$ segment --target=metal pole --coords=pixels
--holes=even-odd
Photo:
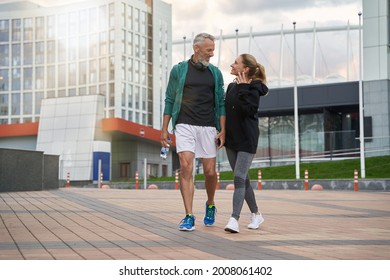
[[[300,179],[300,170],[299,161],[300,163],[299,154],[299,129],[298,108],[298,103],[297,82],[297,69],[296,48],[296,22],[293,22],[294,30],[294,117],[295,145],[295,157],[296,175],[296,179]]]
[[[350,23],[348,19],[347,30],[347,62],[346,68],[347,72],[347,81],[350,81]]]
[[[250,28],[249,42],[248,45],[249,43],[248,49],[248,53],[251,53],[251,48],[252,34],[252,25]]]
[[[186,36],[183,36],[184,44],[184,60],[186,60]]]
[[[237,29],[235,30],[236,34],[236,57],[238,57],[238,52],[239,54],[238,47],[238,31],[240,30]]]
[[[98,188],[101,186],[101,182],[102,178],[101,177],[102,161],[100,158],[98,161],[98,186],[97,184]]]
[[[317,43],[316,45],[317,37],[316,26],[316,22],[314,22],[313,33],[313,57],[312,74],[312,83],[314,83],[316,76],[316,65],[317,47]]]
[[[147,189],[147,158],[144,158],[144,189]]]
[[[280,40],[280,52],[279,73],[279,86],[280,88],[283,76],[283,63],[284,55],[283,57],[284,49],[284,36],[283,23],[281,27]]]
[[[218,50],[218,56],[217,67],[220,67],[221,55],[222,39],[222,28],[220,31],[219,43]]]
[[[358,12],[359,18],[359,122],[360,134],[359,138],[360,142],[360,156],[361,174],[361,178],[365,178],[365,157],[364,136],[364,115],[363,98],[362,77],[363,79],[362,68],[362,43],[361,32],[362,34],[361,20],[362,12]]]

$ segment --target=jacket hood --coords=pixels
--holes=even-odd
[[[260,96],[264,96],[268,95],[269,91],[268,87],[259,80],[257,80],[250,83],[250,89],[254,89],[258,91],[259,95]]]

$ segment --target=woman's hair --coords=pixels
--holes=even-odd
[[[196,35],[193,42],[193,45],[201,45],[205,39],[209,39],[214,42],[215,38],[215,37],[207,33],[201,33],[197,35]]]
[[[265,84],[267,83],[265,70],[264,66],[257,62],[255,57],[253,55],[244,53],[244,54],[239,55],[241,56],[243,65],[249,68],[248,77],[253,80],[260,80],[261,82]]]

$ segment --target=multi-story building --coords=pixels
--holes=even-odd
[[[58,7],[42,7],[30,2],[21,2],[0,5],[0,148],[13,148],[39,150],[49,154],[60,155],[60,177],[64,180],[69,172],[72,181],[89,181],[98,179],[98,170],[103,170],[103,180],[134,178],[137,170],[140,177],[171,175],[178,159],[170,154],[166,162],[159,158],[159,141],[164,94],[171,65],[172,46],[171,33],[171,6],[159,0],[96,0]],[[367,156],[389,154],[390,62],[389,2],[385,0],[363,0],[362,28],[357,29],[364,35],[359,42],[363,55],[362,80],[305,86],[298,87],[299,129],[299,151],[301,156],[309,160],[325,157],[359,155],[359,144],[364,143]],[[260,139],[256,157],[259,163],[292,162],[296,150],[293,87],[276,88],[272,87],[270,96],[262,98],[259,116]],[[218,169],[224,163],[229,170],[223,150],[218,156]],[[365,141],[360,141],[360,131],[364,131]],[[360,114],[360,104],[364,106],[364,114]]]
[[[171,6],[159,0],[92,0],[69,5],[50,7],[40,6],[31,2],[18,2],[0,5],[0,147],[37,150],[50,154],[60,155],[60,178],[64,179],[70,174],[71,180],[80,181],[98,180],[98,170],[102,170],[104,180],[134,177],[135,172],[139,171],[141,179],[145,171],[150,176],[171,175],[171,157],[163,163],[159,156],[159,137],[164,93],[171,64]]]

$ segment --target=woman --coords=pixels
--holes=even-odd
[[[257,229],[264,220],[258,209],[253,189],[250,183],[248,172],[257,149],[259,133],[258,122],[258,113],[260,96],[264,96],[268,94],[268,88],[266,85],[266,76],[264,67],[250,54],[240,54],[231,66],[231,74],[236,76],[234,82],[229,84],[227,90],[225,99],[226,115],[226,135],[225,146],[229,162],[234,174],[233,212],[224,230],[233,233],[239,233],[239,220],[244,201],[246,201],[251,212],[250,224],[248,226],[249,229]]]

